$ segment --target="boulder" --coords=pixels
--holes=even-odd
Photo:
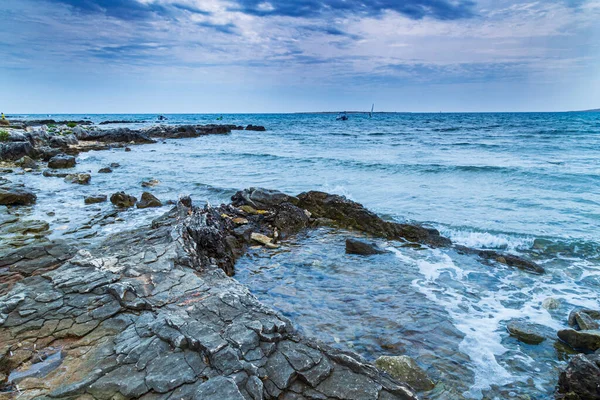
[[[0,119],[0,126],[10,126],[10,122],[8,120],[4,119]]]
[[[557,399],[580,400],[596,400],[600,399],[600,354],[595,354],[589,355],[579,354],[573,357],[564,371],[560,373],[557,389]]]
[[[510,335],[517,338],[520,341],[527,344],[539,344],[543,342],[546,338],[543,332],[546,328],[541,325],[516,320],[510,321],[507,325],[507,329]]]
[[[93,195],[85,197],[84,202],[86,204],[94,204],[103,202],[107,201],[107,196],[105,195]]]
[[[566,329],[558,332],[558,337],[565,342],[574,349],[578,349],[588,351],[595,351],[600,349],[600,330],[596,330],[578,331],[571,329]]]
[[[252,131],[266,131],[266,128],[263,126],[254,125],[250,124],[245,129],[245,130]]]
[[[76,126],[76,127],[72,129],[72,131],[76,138],[80,140],[84,140],[88,138],[89,136],[88,131],[79,126]]]
[[[86,173],[78,173],[76,174],[69,174],[64,178],[66,182],[70,183],[83,184],[89,184],[89,183],[91,179],[91,175]]]
[[[303,210],[290,203],[286,203],[279,204],[279,206],[274,217],[273,224],[279,231],[282,238],[292,235],[309,226],[309,218]]]
[[[600,312],[595,310],[585,309],[575,309],[570,312],[568,319],[568,323],[569,325],[582,330],[592,330],[599,329],[599,324],[595,321],[600,320]]]
[[[375,243],[371,243],[351,238],[347,238],[345,244],[345,250],[347,254],[368,255],[372,255],[385,253],[385,250],[380,249]]]
[[[72,134],[67,134],[65,135],[59,135],[51,136],[49,139],[49,144],[53,147],[63,147],[61,148],[67,147],[70,145],[74,145],[78,144],[78,140],[76,136]]]
[[[583,312],[579,312],[575,314],[575,318],[577,325],[578,326],[580,330],[598,330],[600,327],[600,325],[593,319],[587,314]]]
[[[75,157],[63,154],[58,154],[60,155],[55,156],[50,159],[48,163],[48,167],[52,169],[60,169],[71,168],[76,165],[76,161]]]
[[[378,358],[375,362],[376,367],[386,372],[391,376],[401,382],[407,383],[413,388],[418,391],[427,391],[432,390],[435,386],[424,370],[419,367],[413,359],[407,356],[383,356]]]
[[[32,159],[28,156],[24,156],[14,163],[22,168],[29,168],[34,169],[38,167],[37,163]]]
[[[141,198],[141,199],[136,205],[136,207],[140,209],[154,207],[160,207],[162,206],[162,202],[157,198],[155,196],[148,192],[143,192]]]
[[[31,191],[22,187],[16,187],[0,186],[0,205],[30,205],[35,203],[38,197]]]
[[[296,205],[299,201],[297,197],[288,195],[280,191],[261,188],[250,187],[251,188],[239,191],[232,196],[232,204],[239,207],[243,205],[248,205],[258,209],[267,209],[272,207],[281,205],[283,203],[289,203]]]
[[[111,173],[114,171],[109,167],[105,167],[100,169],[99,168],[98,173]]]
[[[12,161],[17,160],[25,156],[31,156],[35,155],[35,150],[33,146],[30,142],[0,142],[0,161]]]
[[[559,308],[560,306],[560,301],[554,298],[550,297],[545,299],[544,300],[542,303],[542,307],[546,309],[547,310],[554,310]]]
[[[128,195],[122,191],[120,192],[114,193],[110,198],[111,203],[120,208],[124,208],[133,207],[135,204],[137,200],[134,196]]]
[[[64,178],[71,174],[68,173],[66,172],[59,172],[55,170],[47,169],[46,169],[41,173],[46,177],[55,177]]]

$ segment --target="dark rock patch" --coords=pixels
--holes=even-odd
[[[53,157],[49,160],[48,164],[48,168],[55,169],[62,169],[71,168],[76,165],[76,161],[75,157],[69,155],[61,154]]]
[[[586,351],[595,351],[600,349],[600,331],[596,330],[576,331],[572,329],[566,329],[558,332],[558,337],[565,342],[574,349],[578,349]]]
[[[345,244],[345,250],[347,254],[368,255],[382,254],[386,252],[385,250],[379,248],[375,243],[371,243],[356,239],[351,238],[347,238]]]
[[[86,204],[94,204],[103,202],[107,201],[107,196],[105,195],[93,195],[85,197],[84,202]]]
[[[91,179],[91,175],[86,173],[80,173],[76,174],[69,174],[64,178],[66,182],[71,183],[86,185],[89,184]]]
[[[121,191],[121,192],[114,193],[110,198],[111,203],[112,203],[117,207],[122,208],[126,208],[133,207],[137,201],[137,199],[133,196],[127,194]]]
[[[566,369],[560,373],[557,390],[557,399],[574,400],[595,400],[600,399],[600,354],[585,355],[580,354],[573,357],[570,361]]]
[[[527,344],[539,344],[543,342],[546,338],[545,334],[546,328],[541,325],[529,323],[522,321],[515,320],[507,323],[507,329],[510,335],[517,338],[518,340]]]
[[[136,207],[141,209],[145,208],[156,207],[160,207],[162,206],[162,202],[157,198],[155,196],[148,192],[143,192],[141,196],[141,198],[139,202],[137,202]]]
[[[0,185],[0,205],[30,205],[35,203],[38,197],[31,191],[23,187],[16,186]]]
[[[254,125],[250,124],[251,125],[246,126],[245,130],[252,131],[266,131],[266,128],[263,126]]]

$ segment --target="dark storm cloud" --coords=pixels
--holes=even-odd
[[[316,18],[328,13],[378,15],[385,11],[395,11],[413,19],[420,19],[427,17],[443,20],[450,20],[470,17],[474,15],[475,2],[470,0],[449,1],[445,0],[376,0],[372,1],[354,0],[275,0],[271,1],[257,0],[237,0],[239,6],[237,10],[249,14],[261,16],[276,15],[293,17]]]

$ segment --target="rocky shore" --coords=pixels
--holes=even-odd
[[[234,278],[236,261],[251,247],[262,246],[268,251],[277,249],[300,232],[323,226],[354,230],[417,248],[442,248],[474,257],[491,268],[506,266],[534,274],[544,274],[543,267],[531,260],[503,252],[475,249],[455,244],[433,228],[385,220],[357,203],[340,196],[316,191],[292,195],[255,187],[236,192],[229,205],[194,207],[189,197],[180,198],[173,208],[149,226],[116,234],[84,247],[76,241],[44,239],[48,224],[43,221],[18,222],[19,207],[34,207],[38,197],[32,190],[1,177],[0,190],[0,232],[17,231],[22,235],[9,246],[0,246],[0,378],[0,398],[47,399],[132,399],[416,399],[419,392],[431,390],[436,384],[409,357],[383,357],[373,366],[356,354],[344,352],[298,335],[290,321],[262,304]],[[162,140],[226,134],[244,127],[232,125],[163,125],[140,129],[103,129],[84,123],[42,121],[38,124],[23,124],[21,129],[8,129],[0,142],[0,169],[4,175],[42,171],[46,178],[61,178],[73,184],[93,185],[92,174],[72,172],[80,152],[154,143]],[[568,319],[572,328],[558,332],[557,338],[583,354],[575,356],[560,376],[556,397],[567,399],[600,398],[600,365],[594,352],[600,348],[599,311],[575,310]],[[88,205],[111,200],[115,212],[100,214],[84,224],[83,230],[117,220],[121,209],[158,207],[164,204],[148,191],[139,200],[126,192],[85,197]],[[532,346],[556,335],[534,325],[511,320],[506,327],[511,335]],[[366,256],[386,252],[372,243],[354,239],[346,242],[346,252]],[[245,130],[262,131],[266,128],[249,124]],[[120,165],[102,168],[98,173],[109,173]],[[157,183],[149,181],[141,185],[149,189]]]

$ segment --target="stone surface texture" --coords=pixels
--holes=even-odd
[[[234,211],[232,206],[198,209],[185,206],[187,200],[146,228],[117,234],[89,249],[77,249],[59,242],[44,246],[27,246],[0,261],[0,396],[23,399],[277,399],[416,399],[411,388],[394,380],[354,354],[340,351],[298,335],[289,321],[260,303],[245,287],[226,275],[227,257],[235,257],[232,250],[246,241],[244,232],[228,237],[236,226],[225,214]],[[216,243],[224,240],[225,245],[218,247]]]

